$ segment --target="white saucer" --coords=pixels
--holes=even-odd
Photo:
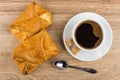
[[[112,40],[113,36],[112,35],[112,31],[110,26],[106,19],[105,19],[101,16],[95,13],[89,12],[83,12],[85,13],[81,13],[76,15],[69,20],[64,29],[63,36],[63,41],[66,48],[69,53],[75,58],[79,60],[86,61],[93,61],[101,58],[107,53],[110,48],[112,44]],[[104,30],[105,32],[104,37],[105,35],[104,39],[99,48],[94,51],[88,51],[90,52],[80,50],[78,53],[79,54],[74,55],[66,45],[65,40],[72,38],[72,31],[74,27],[77,23],[81,21],[82,19],[82,21],[85,20],[91,20],[95,21],[94,20],[98,22],[103,26],[104,26]]]

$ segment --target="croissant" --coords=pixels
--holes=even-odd
[[[37,66],[49,59],[53,57],[59,53],[59,51],[56,45],[53,41],[49,35],[46,30],[42,29],[44,30],[42,30],[37,34],[24,41],[16,47],[13,53],[13,58],[19,69],[23,74],[28,74],[34,70]]]
[[[16,38],[22,42],[23,41],[24,41],[35,34],[41,30],[41,29],[46,28],[52,23],[51,20],[51,13],[47,10],[41,7],[37,4],[34,2],[30,4],[26,9],[13,23],[9,28],[11,33],[16,36]]]

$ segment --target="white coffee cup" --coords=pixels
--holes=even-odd
[[[79,14],[78,14],[74,16],[69,20],[64,29],[63,36],[63,40],[65,47],[70,54],[71,55],[75,58],[79,60],[86,61],[92,61],[97,60],[103,57],[109,50],[112,44],[113,38],[112,30],[110,25],[108,21],[105,18],[98,14],[91,12],[84,12]],[[96,47],[92,48],[89,49],[80,45],[80,43],[78,44],[77,40],[76,42],[75,31],[79,25],[83,23],[84,21],[88,21],[88,20],[96,22],[100,27],[100,28],[102,32],[102,40],[100,44]],[[75,50],[75,54],[74,52]]]
[[[74,43],[80,50],[87,51],[93,51],[99,48],[103,42],[104,38],[104,28],[102,27],[105,27],[98,22],[98,21],[90,19],[86,19],[79,21],[74,27],[72,33],[72,38]],[[79,44],[78,43],[75,36],[76,30],[79,26],[81,23],[86,22],[87,21],[92,21],[99,25],[100,28],[102,32],[102,39],[100,43],[97,47],[88,49],[88,48],[83,47]],[[84,34],[79,34],[82,35]]]

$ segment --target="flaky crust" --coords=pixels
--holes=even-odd
[[[42,31],[30,38],[25,41],[17,46],[14,51],[13,54],[13,58],[18,67],[23,74],[27,74],[31,72],[40,64],[53,57],[59,53],[59,51],[57,47],[54,42],[49,35],[46,30],[43,29]]]
[[[41,29],[46,28],[52,23],[51,20],[51,13],[47,10],[39,6],[39,5],[34,2],[32,2],[25,10],[13,23],[9,28],[11,33],[14,35],[15,35],[15,36],[18,40],[22,42],[23,41],[24,41],[35,34],[41,30]]]

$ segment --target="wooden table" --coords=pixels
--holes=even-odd
[[[41,65],[33,72],[29,75],[22,75],[14,63],[12,57],[12,52],[15,47],[19,44],[18,40],[15,39],[13,35],[11,35],[8,29],[8,26],[21,14],[28,4],[32,2],[33,0],[0,0],[0,80],[120,80],[120,0],[35,0],[39,4],[44,7],[50,10],[52,13],[53,24],[47,29],[49,33],[59,47],[60,51],[61,49],[61,54],[53,58]],[[85,62],[79,61],[75,59],[71,56],[68,53],[65,48],[62,40],[63,30],[65,26],[65,25],[70,18],[75,15],[82,12],[88,12],[86,11],[95,12],[101,15],[107,19],[111,25],[113,31],[113,35],[114,37],[112,46],[108,53],[101,59],[96,61],[90,62]],[[88,73],[77,70],[71,69],[60,70],[52,66],[51,62],[58,59],[63,59],[67,61],[70,64],[77,66],[87,67],[91,67],[97,69],[98,73],[93,75]]]

